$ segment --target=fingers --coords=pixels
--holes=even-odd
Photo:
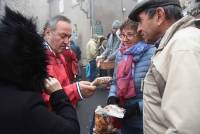
[[[78,84],[80,85],[80,89],[81,93],[83,96],[83,97],[87,97],[86,98],[91,96],[92,95],[93,95],[96,90],[96,86],[91,86],[91,82],[86,81],[82,81]]]
[[[78,83],[86,85],[90,85],[92,83],[88,81],[81,81]]]
[[[47,77],[49,78],[45,79],[45,85],[46,91],[50,94],[58,90],[62,89],[62,88],[58,80],[55,78]]]
[[[110,84],[110,83],[112,79],[112,77],[108,76],[104,76],[106,77],[99,77],[94,80],[91,85],[100,86],[104,84]]]
[[[50,86],[50,82],[49,78],[47,78],[44,80],[45,84],[45,88],[48,89]]]
[[[90,81],[89,83],[80,83],[80,86],[84,89],[88,89],[86,90],[91,91],[96,90],[96,86],[91,85]]]

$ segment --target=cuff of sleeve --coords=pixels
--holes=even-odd
[[[80,91],[80,87],[79,82],[76,83],[77,87],[77,90],[79,95],[82,101],[83,97]]]
[[[57,102],[57,101],[63,99],[61,98],[68,100],[69,100],[67,95],[65,93],[63,89],[56,91],[51,94],[50,97],[50,102],[53,104]]]

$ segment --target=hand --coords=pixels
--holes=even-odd
[[[109,62],[111,60],[107,59],[105,60],[103,61],[105,62]]]
[[[118,98],[114,96],[110,96],[107,101],[107,105],[111,104],[115,104],[118,105],[119,103],[119,99]]]
[[[102,77],[98,77],[90,84],[96,86],[100,86],[104,84],[104,85],[108,85],[111,84],[112,79],[113,78],[109,76],[106,76]]]
[[[62,89],[62,87],[59,82],[56,78],[48,77],[49,78],[45,79],[45,86],[46,90],[49,95],[58,90]]]
[[[80,81],[79,83],[81,95],[85,98],[87,98],[93,95],[96,90],[96,86],[91,85],[91,82],[87,81]]]

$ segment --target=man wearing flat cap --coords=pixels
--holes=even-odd
[[[200,115],[199,109],[200,105],[200,96],[199,98],[200,90],[200,40],[200,30],[195,25],[196,20],[193,17],[189,16],[182,17],[182,10],[178,0],[143,0],[135,6],[129,16],[130,19],[138,22],[139,24],[137,31],[142,34],[145,41],[149,43],[154,43],[157,47],[156,55],[152,58],[151,65],[142,85],[144,104],[144,134],[199,134],[200,130],[199,126],[200,122],[198,119]]]

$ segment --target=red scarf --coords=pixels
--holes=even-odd
[[[117,92],[117,96],[119,97],[121,103],[123,104],[124,100],[127,99],[131,98],[135,96],[136,96],[135,84],[133,78],[133,73],[132,75],[135,65],[134,59],[131,53],[129,54],[123,55],[123,54],[127,49],[127,47],[122,45],[120,49],[120,51],[122,54],[122,58],[119,63],[118,66],[116,76],[117,88],[118,88]]]

